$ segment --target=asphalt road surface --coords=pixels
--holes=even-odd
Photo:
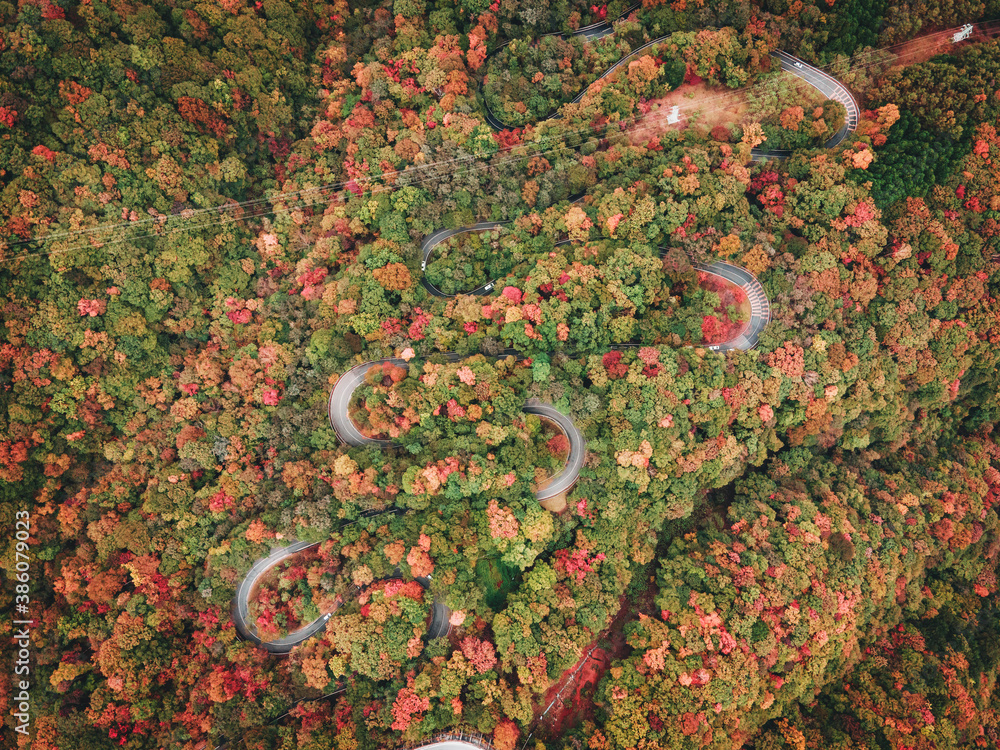
[[[292,555],[318,545],[318,543],[295,542],[290,545],[273,550],[267,557],[256,561],[238,586],[233,602],[232,617],[238,633],[244,639],[250,641],[271,653],[288,653],[295,644],[314,634],[325,627],[326,620],[322,618],[306,626],[303,630],[314,628],[303,639],[293,640],[288,644],[283,643],[288,637],[270,642],[263,642],[259,636],[256,628],[249,620],[249,597],[258,581],[275,565]],[[321,619],[323,624],[317,626]]]
[[[835,78],[795,57],[782,51],[775,51],[771,55],[778,60],[782,70],[786,71],[802,79],[818,90],[827,98],[842,103],[847,111],[844,125],[824,143],[824,147],[832,148],[840,144],[850,132],[854,132],[858,125],[860,113],[858,105],[848,89]],[[785,150],[752,149],[752,159],[759,161],[773,159],[788,158],[793,152]]]
[[[567,462],[561,471],[549,481],[544,488],[535,492],[538,500],[546,500],[570,489],[576,483],[586,455],[586,443],[582,434],[571,420],[550,405],[533,400],[529,400],[522,409],[526,413],[544,417],[556,423],[569,439],[570,443],[570,450]]]
[[[842,103],[847,111],[844,125],[824,143],[824,147],[832,148],[838,145],[852,132],[856,130],[860,115],[859,106],[849,90],[838,80],[819,69],[783,51],[776,51],[771,53],[782,69],[800,78],[818,90],[827,98]],[[589,42],[614,33],[612,23],[602,22],[578,30],[571,34],[554,34],[561,37],[582,36]],[[637,55],[654,46],[670,39],[668,35],[653,40],[627,54],[602,73],[597,80],[602,79],[614,73]],[[751,152],[751,158],[756,161],[789,158],[793,152],[789,150],[754,148]],[[499,131],[513,127],[501,121],[484,100],[485,119],[492,128]],[[579,103],[587,92],[589,86],[583,89],[570,103]],[[560,119],[562,113],[558,110],[542,120]],[[487,56],[487,60],[508,45],[509,41],[499,47]],[[618,18],[627,16],[639,6],[633,6]],[[472,294],[487,293],[476,289]],[[425,264],[427,255],[425,251]]]
[[[726,342],[705,347],[713,351],[748,350],[757,346],[760,334],[766,326],[770,319],[769,301],[761,284],[750,272],[743,268],[726,262],[719,261],[708,265],[695,265],[700,270],[718,276],[741,287],[747,295],[751,308],[750,318],[747,325],[738,337]]]
[[[360,593],[361,589],[353,589],[345,599],[338,595],[334,608],[313,621],[281,638],[269,641],[262,641],[256,628],[249,619],[249,598],[258,582],[273,567],[289,557],[316,546],[321,543],[294,542],[286,546],[273,550],[270,555],[257,561],[240,583],[233,601],[233,622],[240,636],[272,654],[288,654],[296,646],[325,629],[328,621],[340,607]],[[431,619],[426,638],[432,639],[446,636],[450,630],[451,610],[438,597],[431,603]],[[426,591],[430,586],[430,577],[416,579]]]
[[[425,272],[431,256],[436,246],[453,236],[466,233],[496,229],[510,223],[511,222],[483,222],[473,225],[456,229],[441,229],[424,238],[421,245],[422,259],[421,270]],[[493,291],[496,281],[489,281],[472,290],[462,293],[467,295],[480,296],[489,294]],[[421,284],[434,296],[445,298],[456,296],[446,294],[429,282],[424,275]]]
[[[702,270],[720,276],[743,288],[751,302],[751,318],[746,331],[740,336],[731,341],[709,347],[712,351],[724,351],[732,349],[745,350],[754,348],[759,340],[759,334],[770,320],[769,303],[762,286],[756,278],[743,268],[724,262],[719,262],[706,266],[698,266]],[[330,418],[336,432],[343,441],[353,445],[375,444],[386,445],[388,441],[380,441],[364,437],[349,418],[345,418],[347,405],[351,394],[341,395],[335,405],[334,398],[335,389],[330,398]],[[471,226],[452,229],[442,229],[424,238],[421,246],[422,258],[422,269],[424,271],[436,246],[450,237],[470,232],[491,230],[505,225],[510,222],[483,222]],[[374,363],[364,363],[353,368],[343,375],[337,386],[353,391],[363,380],[364,374]],[[495,290],[498,280],[492,280],[465,294],[481,296],[488,294]],[[443,298],[457,296],[445,294],[424,279],[423,284],[432,295]],[[402,360],[389,360],[397,365]]]
[[[388,446],[391,441],[366,437],[357,427],[350,417],[348,408],[354,391],[364,382],[365,373],[373,367],[380,367],[387,361],[401,367],[409,367],[404,359],[387,359],[363,363],[352,368],[343,374],[331,392],[328,404],[328,412],[331,423],[339,439],[346,444],[357,447],[368,445]],[[571,419],[549,405],[530,400],[524,407],[525,413],[540,415],[552,420],[565,432],[570,443],[570,452],[565,466],[544,488],[536,492],[536,497],[540,500],[551,498],[571,488],[578,478],[586,453],[586,441]],[[455,361],[462,357],[452,354],[448,357]],[[513,350],[506,350],[503,355],[514,354]]]
[[[385,362],[389,362],[397,366],[407,368],[407,362],[402,359],[389,358],[360,364],[343,373],[331,393],[328,404],[328,412],[331,423],[339,439],[346,444],[354,446],[373,445],[388,446],[391,441],[368,438],[359,430],[349,415],[349,403],[354,392],[364,381],[365,375],[371,367],[380,366]]]

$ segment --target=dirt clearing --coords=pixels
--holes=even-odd
[[[807,107],[818,106],[825,99],[817,90],[801,79],[789,73],[783,73],[764,82],[738,89],[709,85],[703,82],[695,84],[684,84],[668,94],[640,105],[645,114],[630,134],[632,145],[645,145],[655,137],[669,130],[690,128],[701,137],[707,135],[717,126],[742,126],[749,122],[776,118],[784,108],[796,105]],[[677,123],[667,121],[677,118]]]

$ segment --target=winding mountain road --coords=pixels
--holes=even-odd
[[[422,261],[421,270],[426,273],[427,266],[435,248],[444,241],[456,235],[481,231],[486,231],[502,227],[511,222],[505,221],[501,222],[483,222],[473,225],[456,229],[441,229],[424,238],[421,245]],[[490,281],[462,294],[477,296],[483,296],[492,292],[496,282]],[[445,298],[456,296],[446,294],[429,282],[424,274],[422,281],[423,286],[434,296]]]
[[[742,288],[748,298],[751,308],[750,317],[747,324],[737,337],[726,342],[705,347],[712,351],[749,350],[756,347],[761,333],[770,320],[770,307],[768,298],[761,284],[754,275],[742,267],[722,261],[718,261],[708,265],[696,264],[697,269],[722,278]]]
[[[844,84],[823,71],[788,53],[776,50],[770,54],[778,62],[781,69],[798,77],[816,89],[825,97],[843,104],[847,112],[844,125],[824,143],[824,148],[832,148],[838,145],[857,128],[860,116],[860,110],[856,100]],[[564,39],[580,35],[590,42],[614,33],[613,23],[626,17],[641,6],[636,5],[629,8],[617,18],[609,22],[602,22],[571,32],[561,32],[541,36],[558,36]],[[594,82],[612,75],[636,56],[659,44],[670,40],[672,35],[666,35],[655,39],[629,52],[603,72]],[[756,148],[751,151],[751,160],[758,161],[789,158],[794,152],[789,150]],[[498,132],[516,127],[503,122],[490,108],[489,103],[484,96],[484,112],[487,123]],[[488,54],[485,63],[510,44],[512,40],[503,44]],[[568,103],[580,103],[593,81]],[[561,108],[542,119],[547,120],[561,119]]]
[[[720,261],[707,265],[695,264],[699,270],[721,277],[743,289],[751,303],[751,315],[747,326],[741,334],[730,341],[706,347],[713,351],[744,350],[754,349],[759,341],[759,335],[770,320],[770,308],[768,299],[762,285],[749,271],[733,264]],[[454,236],[477,231],[486,231],[503,227],[511,222],[484,222],[463,228],[438,230],[424,239],[421,246],[422,258],[422,270],[425,271],[435,248],[444,241]],[[353,445],[370,444],[385,444],[389,441],[378,441],[364,437],[349,418],[341,427],[334,420],[333,394],[331,394],[330,412],[333,425],[341,439]],[[500,280],[493,280],[463,294],[481,296],[491,293]],[[424,278],[423,285],[432,295],[443,298],[451,298],[458,295],[447,295]],[[364,368],[373,363],[365,363],[349,370],[341,378],[358,379],[354,372],[360,368]],[[347,402],[338,402],[336,408],[346,413]],[[400,364],[402,360],[382,360]],[[350,442],[359,437],[366,442]],[[344,387],[357,387],[349,381]]]
[[[238,633],[243,639],[251,642],[269,653],[283,655],[290,653],[296,646],[324,630],[331,617],[339,608],[362,592],[362,588],[353,587],[346,597],[338,595],[334,608],[311,622],[279,639],[264,641],[260,638],[256,626],[250,621],[249,608],[250,596],[260,581],[275,565],[296,554],[318,546],[321,542],[297,542],[275,549],[265,558],[258,560],[240,582],[233,603],[232,618]],[[446,636],[450,630],[451,611],[440,598],[435,598],[431,605],[431,619],[426,638],[432,639]],[[426,591],[430,586],[430,577],[415,578]]]
[[[824,143],[824,148],[832,148],[840,144],[849,134],[857,129],[860,116],[859,106],[851,93],[840,81],[817,68],[785,52],[775,51],[771,55],[778,60],[782,70],[793,74],[808,83],[822,93],[826,98],[839,102],[845,106],[846,112],[845,122],[839,130]],[[751,154],[754,161],[789,158],[794,152],[787,150],[775,150],[753,149]]]
[[[547,481],[545,486],[536,490],[536,498],[541,501],[554,497],[571,489],[578,479],[586,454],[586,442],[584,437],[571,419],[561,413],[552,406],[530,398],[523,408],[523,412],[546,418],[555,423],[569,439],[570,445],[567,461],[562,470]]]
[[[365,376],[370,369],[387,362],[399,367],[408,368],[407,360],[392,358],[360,363],[342,374],[331,392],[328,403],[328,412],[331,424],[341,442],[355,447],[367,445],[387,446],[391,444],[390,440],[370,438],[364,435],[349,416],[349,407],[351,398],[354,392],[364,381]]]
[[[750,301],[751,313],[746,326],[733,340],[705,347],[712,351],[749,350],[757,346],[760,334],[770,320],[770,308],[768,299],[761,284],[749,271],[733,264],[720,261],[708,265],[696,264],[699,270],[718,276],[742,288]],[[346,444],[357,447],[368,445],[388,446],[392,441],[365,436],[350,417],[349,408],[353,393],[364,383],[366,372],[387,362],[399,367],[408,368],[408,362],[396,357],[360,363],[342,374],[332,390],[328,402],[328,415],[332,426],[339,439]],[[530,399],[523,408],[525,413],[542,416],[557,424],[570,441],[570,451],[566,464],[560,472],[535,493],[539,501],[554,497],[572,488],[579,476],[586,455],[586,441],[574,422],[550,405]],[[487,222],[456,230],[440,230],[426,238],[423,245],[423,269],[435,246],[449,237],[465,232],[495,229],[506,222]],[[474,293],[485,294],[495,288],[496,281],[480,286]],[[447,353],[448,358],[453,361],[461,359],[461,355]],[[452,297],[436,289],[431,287],[438,297]],[[512,350],[507,350],[505,354],[517,354]]]
[[[250,596],[258,582],[271,568],[290,556],[318,545],[320,543],[294,542],[292,544],[273,550],[270,555],[255,562],[239,584],[232,605],[232,618],[238,633],[243,639],[249,641],[271,653],[286,654],[298,643],[313,635],[324,627],[329,616],[322,617],[296,632],[310,631],[302,638],[294,638],[290,635],[276,641],[264,642],[257,633],[256,627],[250,622],[249,609]]]
[[[290,557],[320,544],[295,541],[256,561],[240,582],[233,600],[232,618],[240,636],[272,654],[287,654],[297,645],[324,630],[331,617],[348,599],[338,596],[334,609],[282,638],[266,642],[261,639],[249,616],[249,601],[254,589],[271,568]],[[719,276],[743,288],[751,303],[751,316],[744,330],[733,340],[706,348],[717,351],[750,349],[757,345],[761,332],[770,319],[769,302],[759,281],[745,269],[725,262],[716,262],[708,265],[698,265],[699,270]],[[402,367],[408,366],[405,360],[392,358],[359,364],[343,374],[332,391],[328,403],[329,419],[339,439],[349,445],[389,445],[391,441],[367,438],[348,416],[352,393],[361,385],[368,370],[387,361]],[[566,466],[535,494],[541,501],[570,490],[577,480],[586,454],[586,440],[572,420],[551,406],[531,399],[523,407],[524,412],[546,418],[558,425],[571,442]],[[841,101],[847,109],[846,123],[825,145],[832,148],[857,128],[859,110],[856,101],[839,81],[785,53],[774,52],[782,68],[805,80],[831,99]],[[422,242],[422,271],[426,268],[435,247],[446,239],[458,234],[497,228],[508,222],[484,222],[468,227],[438,230]],[[421,750],[479,750],[490,747],[485,738],[464,735],[442,735],[421,746]],[[436,597],[431,604],[431,619],[426,637],[432,639],[447,636],[450,631],[450,609]],[[591,42],[614,32],[612,20],[579,29],[571,34],[559,33],[561,37],[581,36]],[[661,37],[642,46],[612,65],[601,77],[611,75],[635,55],[668,39]],[[754,160],[788,157],[788,152],[753,149]],[[498,131],[508,128],[486,106],[486,121]],[[479,296],[492,293],[497,281],[490,281],[467,293]],[[439,297],[456,296],[445,294],[424,279],[423,283],[430,293]],[[425,589],[429,589],[430,579],[416,578]],[[640,7],[636,5],[627,9],[619,18],[627,16]],[[365,512],[369,516],[399,510]],[[577,103],[586,94],[586,89],[573,100]],[[456,354],[448,354],[453,361],[462,358]],[[514,350],[505,350],[502,355],[517,354]]]
[[[642,4],[633,4],[623,11],[620,15],[613,19],[597,22],[570,32],[555,32],[539,35],[539,39],[549,37],[558,37],[565,40],[577,36],[582,37],[589,43],[614,33],[614,23],[625,18],[640,8]],[[488,124],[498,132],[512,127],[499,120],[486,103],[485,110],[485,118]],[[484,61],[484,66],[488,65],[490,59],[516,40],[508,40],[488,54]],[[586,88],[574,101],[578,101],[585,94]],[[544,119],[555,119],[555,115]]]
[[[389,358],[359,364],[343,374],[332,390],[328,402],[328,413],[331,424],[339,439],[346,444],[357,447],[368,445],[388,446],[392,441],[367,437],[357,427],[349,415],[349,405],[354,392],[364,381],[365,375],[372,367],[380,367],[386,362],[408,369],[408,363],[401,359]],[[557,410],[552,406],[530,398],[523,408],[523,412],[544,417],[555,423],[566,435],[570,443],[570,451],[565,467],[534,494],[539,501],[549,499],[570,489],[576,482],[586,454],[586,441],[571,419]],[[463,359],[461,355],[448,353],[449,360],[456,361]],[[513,350],[506,350],[505,354],[514,354]]]

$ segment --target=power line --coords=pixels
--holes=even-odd
[[[270,197],[240,202],[231,202],[215,207],[188,210],[178,219],[163,216],[134,222],[123,222],[57,233],[43,237],[7,243],[8,247],[112,231],[116,229],[129,229],[151,224],[163,226],[173,221],[185,221],[199,216],[230,212],[248,207],[271,206],[276,202],[346,189],[353,183],[358,186],[391,177],[394,181],[403,178],[404,185],[376,185],[372,190],[373,195],[390,192],[405,186],[421,184],[439,176],[430,175],[421,179],[405,179],[418,170],[429,170],[459,163],[480,162],[485,166],[456,171],[451,174],[466,174],[470,171],[478,171],[562,149],[569,149],[564,140],[575,135],[596,135],[619,123],[608,123],[595,127],[591,125],[569,130],[557,128],[558,120],[549,120],[536,124],[536,130],[544,124],[557,131],[552,136],[533,141],[500,148],[496,153],[510,153],[517,149],[539,146],[555,141],[559,142],[556,146],[537,149],[533,152],[516,154],[509,158],[482,163],[474,154],[410,166],[403,170],[376,176],[356,178],[289,193],[279,193]],[[715,111],[718,106],[705,109],[703,104],[717,100],[727,100],[740,93],[750,93],[758,89],[788,89],[788,85],[769,80],[730,90],[684,107],[705,112]],[[226,225],[249,218],[288,212],[295,209],[313,206],[329,200],[322,198],[316,201],[302,203],[291,209],[270,209],[260,212],[237,216],[230,220],[209,222],[195,226],[183,226],[169,233],[187,232],[195,229]],[[870,62],[851,66],[848,71],[866,68],[891,61],[876,58],[879,53],[914,43],[910,40],[904,42],[842,58],[823,67],[812,66],[818,70],[824,70],[856,59],[875,58]],[[41,253],[28,253],[3,259],[4,262],[62,254],[88,246],[78,245],[73,247]],[[955,29],[947,29],[922,37],[913,55],[939,42],[932,38],[951,33]],[[147,234],[100,242],[99,247],[152,237],[163,236],[161,232]],[[620,61],[628,58],[632,53],[626,53]],[[1000,19],[994,19],[980,24],[993,23]],[[659,112],[653,117],[663,117]],[[796,80],[796,86],[803,85]]]

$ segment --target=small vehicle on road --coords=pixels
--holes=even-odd
[[[797,61],[794,63],[794,67],[799,68],[803,68],[803,64],[801,62]]]

